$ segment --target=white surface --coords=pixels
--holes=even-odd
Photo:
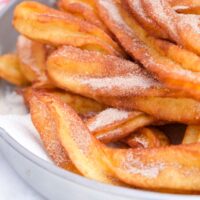
[[[0,115],[13,114],[23,114],[27,113],[26,109],[23,102],[23,98],[15,92],[14,88],[7,84],[3,81],[0,81]]]
[[[13,138],[26,148],[33,152],[34,154],[38,155],[42,158],[50,161],[42,147],[38,134],[33,126],[29,115],[25,114],[26,110],[23,104],[22,98],[15,93],[12,88],[8,86],[4,83],[0,82],[0,127],[4,128]],[[0,153],[0,200],[44,200],[24,182],[23,182],[13,170],[7,163]],[[14,115],[5,115],[7,114],[16,114]]]
[[[39,135],[36,130],[32,123],[29,113],[25,115],[7,115],[1,116],[0,114],[0,127],[2,128],[14,139],[25,148],[30,151],[37,156],[49,162],[52,162],[47,155],[44,149],[40,139]]]
[[[11,167],[10,167],[0,153],[0,199],[3,200],[45,200],[41,197],[21,180],[16,174]]]

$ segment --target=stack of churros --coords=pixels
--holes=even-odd
[[[16,46],[16,53],[0,56],[0,77],[17,86],[21,89],[25,102],[30,111],[33,123],[41,137],[45,149],[57,166],[94,180],[114,185],[171,193],[200,193],[200,27],[200,0],[58,0],[57,9],[51,8],[36,2],[22,2],[14,9],[13,25],[20,34]]]

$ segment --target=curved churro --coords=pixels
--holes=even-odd
[[[200,102],[192,99],[179,97],[175,98],[171,97],[153,97],[149,96],[150,97],[121,97],[111,98],[113,97],[100,98],[101,102],[103,102],[111,106],[124,109],[133,110],[138,110],[148,114],[155,117],[157,119],[172,122],[176,122],[188,124],[194,124],[198,125],[200,121]],[[189,110],[190,112],[187,111]]]
[[[98,13],[94,5],[92,5],[88,2],[85,2],[81,0],[59,0],[58,2],[58,6],[60,10],[71,13],[72,14],[80,18],[85,20],[94,25],[100,28],[109,34],[110,34],[110,32],[106,26],[105,26],[101,20],[98,15]]]
[[[168,58],[163,56],[158,52],[157,52],[152,44],[151,38],[139,25],[131,16],[127,11],[123,9],[123,5],[112,0],[104,1],[106,0],[98,0],[98,7],[102,18],[107,25],[112,31],[118,39],[129,54],[134,58],[138,60],[143,64],[145,68],[151,72],[161,81],[165,83],[168,87],[177,89],[181,90],[195,98],[200,100],[200,77],[198,73],[191,72],[190,70],[186,70],[182,68],[182,66],[174,62]],[[109,11],[112,10],[112,12]]]
[[[199,144],[192,144],[190,145],[184,145],[172,146],[156,148],[121,150],[116,150],[106,149],[105,152],[108,157],[107,161],[109,165],[115,172],[117,177],[123,181],[131,185],[136,187],[162,191],[172,192],[184,192],[186,193],[199,192],[200,188],[200,184],[198,176],[200,168],[199,153]]]
[[[51,45],[55,46],[66,45],[70,45],[86,49],[92,50],[96,50],[102,52],[106,54],[110,54],[120,56],[124,56],[123,52],[116,42],[115,42],[102,30],[95,26],[68,13],[65,13],[48,7],[39,3],[35,2],[23,2],[15,8],[13,23],[14,27],[22,34],[32,39],[42,43]]]
[[[181,65],[183,68],[188,69],[192,71],[199,71],[200,61],[200,60],[199,56],[192,52],[180,46],[174,44],[168,41],[156,39],[157,38],[150,38],[148,39],[152,42],[151,44],[160,54],[161,52],[161,56],[165,56],[170,58],[171,59],[175,62]],[[140,0],[127,0],[134,17],[143,25],[143,24],[140,20],[136,15],[142,15],[142,11],[138,8],[142,8],[142,4]],[[151,24],[151,27],[147,27],[143,26],[151,35],[151,30],[155,30],[156,33],[160,33],[159,32],[158,28],[153,28],[155,27],[153,26],[157,25],[152,19],[146,16],[145,21],[149,21],[149,24]],[[186,2],[182,2],[182,4],[186,4]],[[163,37],[161,36],[156,36],[159,37]],[[153,25],[154,22],[155,24],[155,25]],[[160,27],[159,28],[162,30]]]
[[[23,95],[24,99],[28,106],[29,102],[32,97],[33,93],[37,92],[35,91],[48,93],[56,97],[61,99],[61,100],[69,105],[81,116],[89,115],[89,113],[96,113],[96,114],[102,111],[106,108],[106,106],[97,102],[93,100],[70,92],[57,89],[38,89],[30,87],[23,90]]]
[[[70,158],[82,174],[87,177],[106,183],[117,185],[125,185],[119,181],[114,175],[112,170],[106,164],[104,160],[104,153],[101,148],[101,143],[97,142],[95,138],[91,137],[91,136],[87,128],[83,123],[76,113],[68,106],[52,96],[47,94],[43,94],[42,97],[44,99],[38,99],[43,103],[44,101],[46,107],[49,109],[50,113],[48,116],[54,116],[55,121],[55,125],[57,132],[54,132],[59,139],[61,143],[64,148],[68,153]],[[40,94],[36,94],[36,98],[40,97]]]
[[[168,42],[164,40],[159,40],[155,38],[151,38],[152,44],[154,48],[160,52],[162,56],[166,56],[181,65],[185,68],[194,71],[196,71],[196,68],[198,68],[200,64],[200,60],[199,56],[192,52],[183,48],[183,47],[174,44],[170,42]],[[133,16],[136,18],[147,32],[157,37],[160,37],[165,38],[160,34],[159,27],[162,31],[163,29],[157,25],[153,20],[146,15],[145,16],[145,12],[143,9],[141,0],[127,0],[127,2],[130,7],[130,11],[132,11]],[[143,21],[148,22],[149,22],[149,28],[147,24],[143,26]],[[182,4],[190,3],[191,5],[191,0],[184,2],[183,0]],[[156,35],[151,32],[152,31],[153,31],[161,35]],[[172,2],[175,4],[182,3],[180,2]],[[169,36],[164,37],[169,39]],[[158,26],[157,29],[156,27],[155,29],[156,25]],[[143,18],[145,19],[140,19]]]
[[[162,30],[162,28],[157,25],[152,19],[147,16],[143,8],[143,6],[141,2],[141,0],[126,0],[128,4],[133,15],[136,19],[148,32],[149,33],[154,36],[161,38],[169,38],[169,37],[166,33],[166,32]]]
[[[78,171],[69,158],[68,155],[67,151],[63,148],[58,138],[57,134],[58,128],[56,125],[56,119],[52,114],[50,110],[47,106],[50,100],[50,99],[38,93],[32,91],[31,95],[29,95],[29,102],[28,100],[30,107],[31,117],[34,125],[38,131],[45,147],[49,155],[55,163],[57,165],[63,168],[76,173],[80,173]]]
[[[50,79],[55,85],[66,90],[69,90],[81,95],[96,99],[97,101],[102,102],[107,105],[130,110],[139,110],[149,114],[161,120],[168,121],[182,122],[191,124],[194,123],[199,123],[200,117],[199,112],[200,106],[199,102],[191,99],[184,98],[183,94],[176,91],[172,91],[167,89],[161,84],[155,80],[139,66],[131,62],[116,57],[103,55],[95,52],[86,51],[71,47],[63,47],[56,51],[48,58],[47,65],[47,71]]]
[[[62,144],[75,164],[85,176],[91,178],[105,182],[110,182],[109,176],[113,178],[111,180],[116,180],[114,178],[118,178],[124,182],[136,187],[157,190],[173,191],[196,192],[200,191],[200,181],[198,175],[200,171],[200,159],[199,144],[185,145],[155,148],[139,149],[125,149],[121,150],[117,149],[109,149],[103,145],[91,135],[74,111],[66,105],[63,104],[54,98],[46,96],[50,100],[47,106],[50,107],[52,113],[57,120],[58,132],[59,137]]]
[[[142,0],[142,1],[144,8],[150,17],[158,24],[169,34],[171,38],[179,44],[199,54],[200,54],[200,37],[199,33],[200,29],[199,25],[200,21],[200,16],[196,15],[190,15],[178,14],[173,10],[168,2],[164,0],[147,0],[149,1]]]
[[[161,84],[159,82],[152,78],[152,76],[139,66],[132,62],[113,56],[99,54],[98,52],[93,52],[85,50],[81,50],[77,48],[64,46],[66,47],[62,47],[56,51],[50,56],[47,61],[47,70],[49,78],[53,81],[54,84],[61,88],[69,90],[79,94],[93,98],[103,96],[163,96],[169,96],[178,95],[177,92],[173,92],[167,89]]]

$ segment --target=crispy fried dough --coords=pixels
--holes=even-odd
[[[151,19],[152,19],[158,24],[169,34],[171,38],[179,44],[195,52],[199,55],[200,55],[200,35],[199,33],[200,29],[199,25],[200,21],[200,16],[196,15],[192,15],[178,14],[173,10],[168,2],[164,0],[141,0],[144,8],[148,14]]]
[[[170,91],[162,86],[162,85],[153,79],[142,69],[134,63],[112,56],[106,56],[93,52],[85,51],[70,47],[64,47],[53,53],[48,59],[47,64],[47,72],[52,82],[59,87],[97,100],[106,104],[107,105],[130,110],[139,110],[149,114],[160,120],[179,122],[188,124],[199,123],[200,119],[199,110],[199,102],[191,99],[183,98],[184,96],[178,92]]]
[[[17,46],[17,51],[19,58],[20,64],[20,68],[24,75],[30,82],[34,82],[39,81],[43,82],[47,81],[47,78],[45,74],[47,52],[45,47],[46,46],[40,43],[36,42],[35,42],[21,35],[21,36],[18,37]]]
[[[97,142],[95,138],[91,137],[88,129],[87,128],[75,112],[68,106],[62,102],[57,99],[53,96],[43,93],[42,97],[46,99],[45,106],[48,108],[50,113],[46,116],[54,116],[54,120],[56,129],[56,137],[58,137],[66,152],[68,152],[69,156],[75,165],[79,170],[85,177],[97,180],[106,183],[117,185],[123,185],[113,174],[112,169],[108,168],[104,160],[105,155],[101,148],[101,143]]]
[[[184,69],[193,71],[194,72],[200,72],[200,57],[196,54],[182,47],[170,42],[163,40],[156,39],[152,38],[152,44],[157,51],[163,56],[165,56],[169,58],[175,62],[181,65]]]
[[[28,81],[25,77],[20,68],[20,65],[18,57],[16,54],[7,54],[5,55],[1,55],[0,58],[0,78],[1,78],[15,85],[22,86],[27,84],[28,82]]]
[[[81,117],[87,115],[91,113],[96,113],[94,117],[89,118],[85,123],[93,135],[97,138],[104,143],[116,142],[123,138],[127,137],[130,133],[140,128],[151,124],[157,121],[152,117],[140,112],[131,112],[115,109],[110,108],[103,111],[105,106],[87,98],[74,94],[67,92],[56,90],[40,90],[40,92],[45,92],[59,98],[73,108]],[[25,100],[28,104],[33,94],[34,89],[26,89],[23,93]]]
[[[119,150],[104,149],[108,160],[109,165],[115,172],[117,177],[123,181],[133,186],[141,188],[150,190],[165,191],[176,193],[186,193],[199,192],[200,188],[200,182],[198,176],[200,169],[200,162],[199,158],[200,154],[199,149],[199,144],[194,144],[190,145],[182,145],[165,147],[153,148],[141,149]]]
[[[52,95],[59,98],[70,106],[82,117],[86,115],[94,114],[94,116],[87,118],[89,119],[84,119],[87,126],[92,134],[98,139],[104,143],[116,142],[126,137],[131,133],[139,128],[152,124],[157,121],[152,117],[140,112],[129,112],[124,110],[120,110],[112,108],[104,110],[105,106],[87,98],[74,94],[67,92],[56,90],[55,89],[49,90],[36,90],[39,92],[44,92]],[[37,91],[31,88],[23,90],[23,94],[25,101],[30,108],[29,103],[33,95]]]
[[[149,40],[153,42],[151,44],[160,54],[161,52],[161,56],[165,56],[168,57],[174,61],[182,66],[183,68],[188,69],[192,71],[199,71],[200,61],[200,60],[199,56],[192,52],[180,46],[174,44],[170,42],[164,40],[160,40],[155,38],[149,38]],[[156,30],[159,28],[153,28],[156,24],[151,18],[148,17],[147,18],[142,20],[150,21],[149,22],[150,25],[152,20],[152,27],[146,27],[135,15],[142,15],[141,17],[143,16],[142,12],[139,10],[137,9],[142,8],[142,4],[140,0],[127,0],[128,3],[134,16],[147,32],[153,35],[157,36],[156,35],[151,33],[150,29],[151,30],[153,30],[157,33],[159,33],[159,30]],[[160,37],[163,38],[165,37],[159,36],[156,37]],[[153,21],[155,24],[155,25],[153,25]]]
[[[92,24],[93,24],[103,30],[107,33],[110,34],[110,32],[106,26],[103,23],[99,17],[95,6],[90,6],[92,5],[88,2],[84,2],[81,0],[59,0],[58,2],[58,6],[60,10],[71,13],[72,14],[78,17],[87,21]]]
[[[78,171],[69,158],[68,155],[67,151],[63,148],[58,138],[58,128],[56,124],[56,120],[57,120],[53,114],[52,116],[51,110],[46,106],[50,103],[51,99],[52,98],[47,98],[46,96],[41,93],[32,91],[29,96],[29,103],[32,121],[39,133],[45,148],[49,155],[55,163],[58,166],[70,171],[77,173],[79,173]]]
[[[165,134],[161,131],[157,129],[153,128],[142,128],[132,133],[133,134],[124,141],[131,147],[134,148],[153,148],[160,147],[169,146],[170,143],[169,140]]]
[[[89,119],[86,124],[92,134],[98,139],[102,142],[105,143],[115,142],[120,140],[126,137],[134,131],[140,128],[151,124],[157,121],[152,117],[140,112],[129,112],[124,110],[120,110],[112,108],[110,108],[101,112],[92,118]]]
[[[168,87],[178,89],[183,91],[189,95],[199,100],[200,98],[200,77],[198,73],[191,72],[190,70],[186,70],[182,68],[182,66],[174,62],[168,58],[163,56],[156,51],[152,45],[151,37],[148,35],[130,15],[127,11],[123,9],[122,5],[112,0],[104,1],[106,0],[98,0],[98,6],[101,17],[110,29],[115,35],[118,39],[122,45],[131,56],[142,63],[146,69],[153,73],[159,80],[165,83]]]
[[[157,121],[152,117],[140,112],[129,112],[124,110],[120,110],[112,108],[104,110],[103,109],[107,108],[102,104],[100,104],[93,100],[74,94],[67,92],[54,89],[44,90],[37,90],[30,88],[23,90],[23,94],[25,101],[30,108],[29,103],[34,93],[39,92],[44,92],[52,95],[59,98],[70,106],[84,119],[87,126],[92,134],[97,138],[104,143],[116,142],[123,138],[127,137],[130,133],[140,128],[145,126],[150,125]],[[88,119],[83,118],[88,115]],[[91,114],[95,116],[90,117]]]
[[[170,37],[170,38],[180,44],[181,42],[180,36],[178,31],[176,15],[176,12],[172,10],[170,4],[166,1],[161,3],[161,1],[160,0],[150,1],[151,0],[145,1],[141,0],[141,2],[145,11],[146,12],[148,17],[160,26]],[[162,22],[160,19],[160,21],[158,20],[162,17]],[[161,12],[163,15],[164,16],[161,16]],[[155,7],[155,6],[157,6],[156,10]],[[150,13],[153,12],[154,10],[154,13]],[[165,6],[162,5],[164,4]],[[149,9],[148,7],[149,5]]]
[[[86,49],[99,51],[106,54],[110,54],[120,56],[124,56],[123,52],[116,42],[115,42],[102,30],[95,26],[68,13],[65,13],[48,7],[39,3],[35,2],[22,2],[15,8],[13,22],[14,27],[22,34],[29,38],[42,43],[51,45],[56,46],[65,45],[69,45],[78,47]]]
[[[110,98],[106,97],[105,99],[101,96],[100,100],[108,105],[119,108],[131,110],[138,110],[148,114],[154,117],[159,120],[189,124],[194,124],[198,125],[200,122],[200,105],[199,101],[187,98],[176,98],[164,97],[166,98],[160,97],[129,97],[131,98],[118,97],[114,98],[110,97]]]
[[[77,48],[64,46],[56,51],[48,58],[47,63],[47,72],[49,77],[54,84],[60,88],[66,89],[82,95],[94,98],[98,96],[158,96],[177,96],[181,94],[178,92],[173,92],[169,90],[157,81],[148,73],[138,65],[132,62],[113,56],[99,54],[98,52],[93,52],[85,50],[81,50]]]
[[[132,13],[135,18],[142,26],[144,28],[148,31],[149,34],[159,38],[169,38],[169,37],[166,33],[166,32],[162,30],[162,28],[157,25],[152,19],[147,16],[144,10],[142,5],[141,0],[125,0],[130,8],[131,13]]]
[[[74,163],[85,176],[91,178],[108,183],[116,184],[115,178],[118,178],[124,182],[136,187],[145,189],[162,190],[172,190],[176,192],[200,192],[200,181],[198,175],[200,171],[200,159],[199,144],[185,145],[155,148],[139,149],[125,149],[121,150],[108,148],[102,144],[92,136],[81,120],[71,108],[52,97],[45,95],[45,97],[49,99],[47,105],[56,120],[56,124],[58,128],[58,134],[61,142],[66,151],[68,151],[70,157]]]
[[[90,113],[97,113],[103,111],[106,107],[106,106],[95,101],[91,99],[78,95],[65,91],[64,91],[57,89],[39,89],[31,88],[27,88],[23,90],[23,94],[25,101],[27,104],[28,105],[30,100],[32,97],[34,91],[43,92],[45,92],[50,94],[61,99],[61,100],[69,105],[80,115],[86,115]]]

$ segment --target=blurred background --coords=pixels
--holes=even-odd
[[[10,0],[0,0],[0,10],[7,4],[8,4]]]

